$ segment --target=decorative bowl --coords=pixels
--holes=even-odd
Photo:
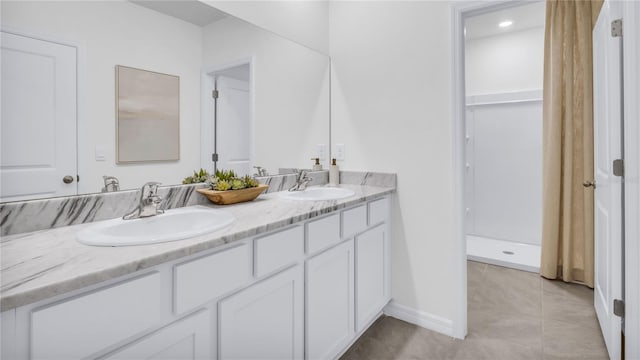
[[[220,205],[225,205],[255,200],[254,199],[259,195],[266,190],[269,186],[265,184],[260,184],[256,187],[254,187],[237,190],[232,190],[220,191],[208,189],[196,189],[197,192],[206,196],[212,203]]]

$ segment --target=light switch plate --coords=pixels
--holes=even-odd
[[[95,149],[95,160],[98,161],[106,161],[105,149],[101,146],[96,146]]]
[[[335,159],[338,160],[345,160],[345,144],[339,143],[337,144],[335,144]]]

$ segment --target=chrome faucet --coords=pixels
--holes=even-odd
[[[254,166],[252,167],[256,169],[256,174],[255,172],[254,177],[261,177],[268,176],[267,170],[264,168],[260,166]]]
[[[313,178],[308,177],[306,171],[304,170],[296,170],[296,182],[292,187],[287,190],[290,191],[301,191],[305,190],[308,184],[312,179]]]
[[[159,182],[146,182],[141,189],[141,198],[138,207],[130,213],[123,216],[124,220],[153,216],[164,213],[164,210],[160,209],[159,206],[163,199],[157,195],[157,189],[160,184]]]
[[[119,180],[114,176],[110,176],[104,175],[103,178],[105,186],[102,188],[102,192],[112,192],[119,191],[120,189],[119,184]]]

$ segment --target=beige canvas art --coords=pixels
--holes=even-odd
[[[117,163],[137,162],[168,161],[179,160],[179,113],[179,76],[170,75],[122,66],[116,66],[117,147]]]

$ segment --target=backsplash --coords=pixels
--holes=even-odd
[[[117,192],[92,194],[66,197],[32,200],[0,204],[0,235],[3,236],[110,219],[119,217],[133,210],[138,204],[140,196],[140,190],[126,190]],[[158,190],[159,196],[163,198],[163,209],[170,209],[201,204],[211,204],[204,196],[199,194],[194,190],[207,186],[203,184],[161,186]],[[392,174],[361,172],[341,171],[340,183],[390,187],[396,187],[396,175]],[[269,185],[268,193],[286,190],[295,183],[295,174],[261,177],[256,179],[261,183]],[[312,180],[309,186],[328,184],[328,170],[308,173]]]

